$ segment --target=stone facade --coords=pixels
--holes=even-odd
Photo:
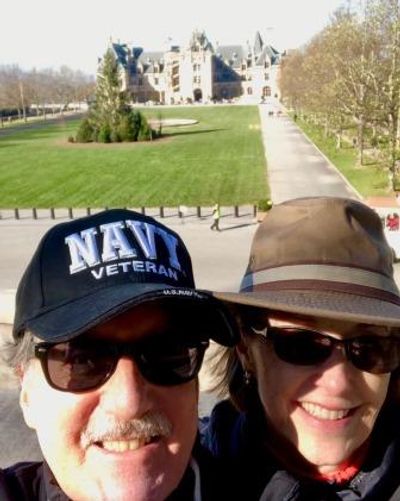
[[[273,47],[264,43],[259,33],[256,34],[254,44],[245,46],[213,46],[203,32],[194,32],[190,41],[186,47],[172,46],[164,52],[146,52],[141,48],[119,43],[110,43],[119,64],[121,85],[122,89],[127,90],[133,103],[142,103],[151,101],[155,103],[171,104],[201,102],[240,100],[252,102],[261,102],[268,96],[280,97],[277,82],[281,56]]]

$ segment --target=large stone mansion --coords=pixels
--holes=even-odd
[[[151,101],[156,103],[171,104],[239,99],[252,102],[260,102],[269,96],[279,97],[277,78],[280,62],[280,53],[271,46],[264,43],[259,32],[257,32],[253,45],[212,45],[204,33],[195,31],[186,47],[172,46],[164,52],[147,52],[141,48],[119,43],[110,42],[120,69],[120,78],[123,90],[127,90],[133,102],[140,103]]]

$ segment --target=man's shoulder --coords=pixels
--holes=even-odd
[[[43,467],[43,462],[21,462],[0,470],[0,497],[1,501],[22,500],[29,500],[39,499],[40,485]]]
[[[201,485],[202,499],[206,501],[218,501],[225,498],[228,499],[232,499],[233,493],[231,487],[231,483],[230,472],[228,467],[228,463],[212,455],[212,453],[202,445],[198,439],[193,450],[193,458],[195,461],[195,465],[191,461],[191,468],[195,474],[196,465],[198,466]]]
[[[223,458],[230,457],[233,444],[236,442],[243,417],[237,410],[229,400],[223,400],[215,406],[210,416],[200,420],[199,426],[201,441],[202,445],[208,449],[215,457]]]

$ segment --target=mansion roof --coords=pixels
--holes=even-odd
[[[225,65],[235,70],[239,69],[244,63],[247,66],[264,66],[267,61],[271,65],[279,64],[280,60],[280,53],[270,45],[264,44],[259,32],[256,33],[255,40],[253,47],[240,45],[217,45],[214,47],[209,41],[204,32],[195,31],[193,34],[189,43],[186,47],[171,47],[168,52],[178,54],[188,51],[202,51],[210,53],[215,59],[215,63],[219,66]],[[164,68],[166,52],[158,51],[146,51],[142,48],[119,43],[112,43],[111,46],[119,64],[130,73],[136,73],[139,66],[143,73],[163,72]]]

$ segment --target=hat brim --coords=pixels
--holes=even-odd
[[[374,298],[359,296],[354,294],[331,291],[304,291],[300,290],[284,291],[273,290],[275,291],[257,291],[236,293],[224,292],[213,292],[214,296],[220,300],[230,303],[245,305],[317,317],[393,327],[400,327],[400,306],[390,302]]]
[[[29,330],[41,340],[49,342],[61,342],[69,340],[135,306],[143,303],[160,299],[168,301],[181,301],[184,306],[190,304],[204,308],[212,314],[212,330],[209,337],[224,346],[233,346],[237,341],[238,336],[235,326],[225,306],[217,301],[208,291],[198,291],[188,288],[179,288],[169,287],[164,284],[135,284],[131,283],[98,290],[94,293],[64,304],[54,309],[43,311],[40,315],[26,321],[23,328]]]

